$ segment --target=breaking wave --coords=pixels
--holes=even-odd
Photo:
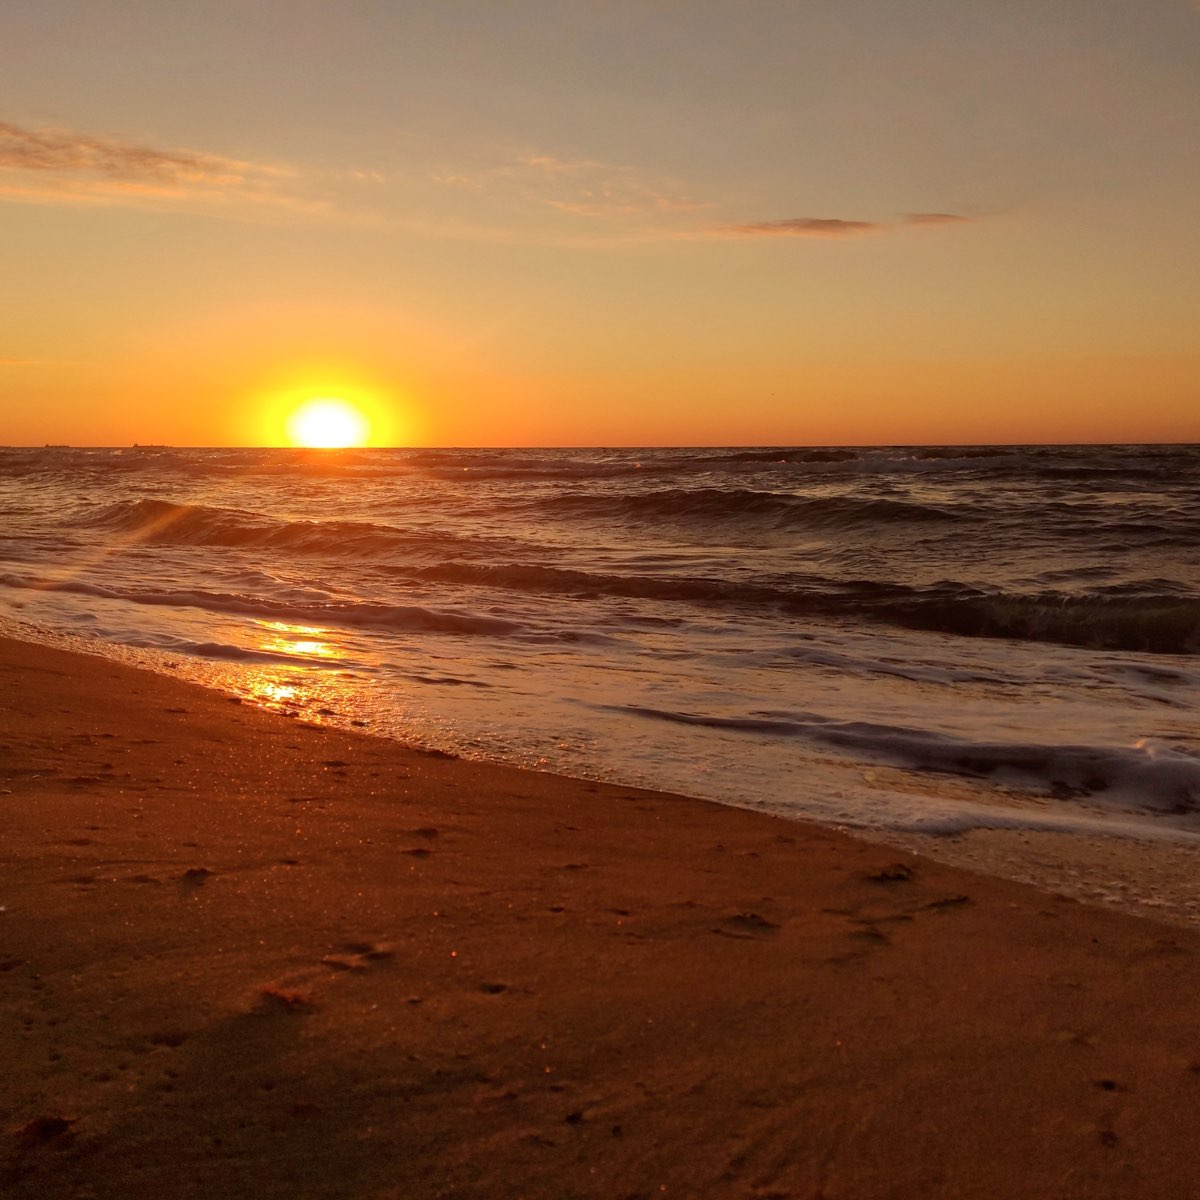
[[[480,540],[425,529],[409,530],[362,521],[312,520],[282,521],[262,514],[241,510],[146,498],[116,504],[82,518],[79,525],[130,536],[128,540],[139,543],[285,550],[295,553],[365,555],[384,550],[416,547],[426,551],[434,541],[441,546],[452,544],[460,550],[481,545]]]
[[[813,713],[762,713],[739,719],[644,707],[610,706],[649,719],[778,737],[800,737],[874,761],[920,771],[948,773],[1038,789],[1059,800],[1086,798],[1092,803],[1121,808],[1184,815],[1200,809],[1200,756],[1142,741],[1127,747],[980,742],[923,729],[836,720]]]
[[[801,580],[772,583],[747,583],[700,577],[628,575],[580,571],[533,564],[498,565],[449,562],[412,570],[415,578],[548,594],[637,598],[742,608],[756,606],[794,614],[841,618],[858,615],[903,627],[961,635],[1054,643],[1101,649],[1177,654],[1200,654],[1200,599],[1172,594],[1096,596],[1062,594],[987,594],[948,584],[923,589],[858,581]]]

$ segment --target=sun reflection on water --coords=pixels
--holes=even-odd
[[[240,689],[248,698],[267,707],[293,713],[303,709],[311,716],[332,715],[332,710],[326,707],[313,710],[312,705],[334,687],[330,671],[317,669],[347,658],[347,651],[337,644],[331,630],[320,626],[298,624],[281,621],[256,620],[259,631],[256,648],[269,653],[286,656],[295,661],[287,665],[261,665],[248,669],[240,675]]]
[[[249,673],[245,681],[248,694],[257,700],[270,706],[293,706],[301,696],[301,690],[296,684],[281,682],[276,678],[272,678],[267,671]]]
[[[260,643],[260,649],[270,652],[290,655],[300,658],[315,658],[325,660],[334,660],[346,657],[345,651],[328,640],[329,631],[321,627],[298,625],[277,621],[259,621],[258,625],[274,634]]]

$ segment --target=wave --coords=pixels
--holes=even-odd
[[[1060,480],[1068,484],[1096,482],[1103,485],[1142,484],[1148,481],[1159,483],[1169,477],[1173,483],[1194,479],[1200,472],[1200,457],[1194,447],[1169,449],[1160,447],[1160,453],[1140,455],[1135,459],[1125,454],[1098,454],[1094,456],[1074,458],[1032,458],[1026,465],[1031,479]]]
[[[1063,644],[1087,648],[1187,655],[1200,654],[1200,597],[1158,594],[1102,596],[1043,594],[972,594],[944,595],[934,594],[895,596],[877,602],[863,601],[857,611],[912,628],[963,635]]]
[[[1056,484],[1068,487],[1093,485],[1104,490],[1128,490],[1169,477],[1177,483],[1196,480],[1200,470],[1197,446],[991,446],[654,448],[611,450],[353,449],[326,451],[295,449],[191,449],[147,446],[113,449],[54,447],[26,449],[0,447],[0,478],[37,477],[76,487],[143,475],[156,481],[265,479],[365,481],[409,480],[451,484],[547,482],[710,475],[714,479],[779,478],[780,467],[789,467],[796,476],[851,479],[937,476],[953,479]]]
[[[841,526],[860,523],[953,521],[970,519],[970,515],[949,507],[890,499],[850,496],[805,496],[740,488],[728,489],[709,487],[690,489],[670,489],[633,493],[568,493],[541,498],[536,503],[541,510],[580,517],[647,521],[660,520],[738,520],[748,517],[782,526]]]
[[[591,572],[533,564],[485,564],[446,562],[404,571],[412,578],[539,593],[586,597],[607,596],[718,605],[729,608],[768,607],[796,616],[861,616],[902,627],[967,636],[1001,638],[1103,649],[1187,655],[1200,653],[1200,598],[1166,590],[1151,594],[1123,592],[1093,596],[1058,593],[1023,594],[987,593],[948,583],[923,589],[861,580],[841,582],[812,577],[752,583],[692,576],[646,576]]]
[[[137,543],[245,548],[282,549],[299,553],[365,555],[392,548],[415,548],[425,551],[452,547],[459,552],[471,549],[485,549],[494,553],[496,544],[440,531],[403,529],[364,521],[281,521],[262,514],[235,509],[146,498],[121,502],[80,519],[76,524],[128,536]]]
[[[653,720],[780,737],[800,737],[869,759],[919,771],[942,772],[1021,786],[1033,786],[1060,800],[1085,798],[1092,804],[1180,815],[1200,810],[1200,756],[1142,741],[1126,748],[1024,743],[977,742],[932,731],[864,722],[841,721],[811,713],[762,713],[744,717],[726,717],[627,705],[603,706]]]
[[[698,457],[690,461],[702,464],[777,464],[782,463],[817,464],[850,462],[860,460],[860,451],[850,449],[828,448],[800,448],[790,449],[783,447],[758,450],[745,450],[716,455]]]
[[[386,451],[279,449],[252,449],[208,450],[142,447],[115,449],[52,448],[15,454],[0,447],[0,476],[60,475],[65,481],[141,475],[155,477],[194,479],[225,479],[282,476],[298,479],[388,478],[410,473],[403,460]]]
[[[991,446],[978,446],[972,447],[953,446],[949,447],[915,447],[903,448],[899,451],[919,460],[966,460],[1012,458],[1022,453],[1020,449]]]
[[[864,617],[896,626],[965,636],[1004,638],[1103,649],[1175,654],[1200,654],[1200,598],[1171,580],[1149,580],[1100,590],[1020,592],[992,590],[945,582],[926,587],[818,575],[761,576],[754,581],[671,574],[646,575],[584,570],[510,560],[519,543],[353,521],[279,521],[258,513],[145,498],[112,505],[75,524],[126,536],[134,543],[286,550],[291,553],[349,556],[413,581],[458,584],[531,593],[587,597],[608,596],[718,606],[735,611],[748,608],[771,609],[793,616]],[[663,499],[691,517],[695,499],[712,514],[741,506],[760,507],[794,518],[796,497],[708,489],[695,494],[676,490],[610,498],[612,506],[642,502],[661,519]],[[815,503],[826,522],[875,516],[898,507],[911,519],[936,520],[940,510],[890,501],[832,497]],[[556,496],[556,502],[594,512],[596,496]],[[277,602],[243,597],[237,602],[267,605]]]
[[[214,641],[197,642],[186,638],[167,635],[142,634],[122,636],[118,640],[124,645],[220,661],[295,666],[302,665],[306,668],[323,668],[343,672],[356,665],[345,657],[327,658],[277,652],[259,648],[250,648]]]
[[[285,521],[245,510],[148,498],[120,502],[77,519],[73,524],[126,536],[137,543],[242,548],[283,549],[298,553],[364,555],[391,549],[450,552],[497,551],[498,543],[430,529],[407,530],[365,521]],[[953,509],[895,500],[861,498],[849,496],[809,497],[736,489],[671,489],[639,493],[569,493],[515,501],[518,508],[527,506],[580,519],[663,521],[705,521],[751,519],[760,526],[837,528],[856,524],[954,521],[971,519]]]
[[[700,603],[753,604],[774,604],[785,602],[792,593],[780,588],[691,576],[645,576],[595,572],[533,564],[496,564],[450,561],[421,567],[401,568],[399,572],[413,579],[461,584],[553,595],[566,595],[590,598],[605,596]]]
[[[697,469],[701,461],[651,450],[644,456],[635,454],[618,456],[580,454],[573,457],[552,456],[522,457],[515,453],[443,452],[411,452],[401,460],[408,467],[417,469],[426,477],[450,481],[509,480],[579,480],[615,478]]]
[[[410,606],[365,602],[326,602],[292,603],[230,593],[219,593],[196,589],[165,591],[114,588],[77,579],[55,580],[0,574],[0,584],[10,587],[48,592],[65,592],[143,605],[198,609],[285,621],[382,629],[474,635],[505,636],[522,631],[525,627],[520,623],[495,617]]]
[[[753,523],[758,529],[807,528],[826,529],[989,520],[993,531],[1001,521],[1014,529],[1037,518],[1041,529],[1062,537],[1120,539],[1122,545],[1157,543],[1165,539],[1182,547],[1200,544],[1188,506],[1157,506],[1138,518],[1128,507],[1099,504],[1043,505],[1040,513],[1003,511],[977,489],[963,492],[957,504],[941,505],[881,497],[842,495],[810,496],[747,489],[706,487],[663,489],[646,492],[589,491],[529,495],[517,490],[506,498],[490,497],[486,503],[491,512],[547,512],[583,520]],[[131,535],[139,543],[278,548],[304,553],[361,554],[389,548],[498,551],[500,541],[469,538],[440,530],[406,529],[365,520],[282,520],[247,510],[142,497],[117,503],[72,519],[72,525]],[[431,513],[442,497],[405,496],[402,507]],[[393,496],[378,505],[390,513],[402,505]]]

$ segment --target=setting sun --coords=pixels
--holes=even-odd
[[[310,448],[341,448],[361,446],[367,441],[369,434],[368,420],[360,410],[343,399],[323,397],[309,400],[294,412],[288,422],[288,433],[293,445]]]

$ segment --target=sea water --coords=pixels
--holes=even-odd
[[[1192,842],[1200,825],[1200,446],[530,450],[0,449],[0,618],[18,636],[43,637],[167,670],[309,720],[347,726],[470,757],[660,788],[873,831],[951,832],[979,827],[1100,830]]]

